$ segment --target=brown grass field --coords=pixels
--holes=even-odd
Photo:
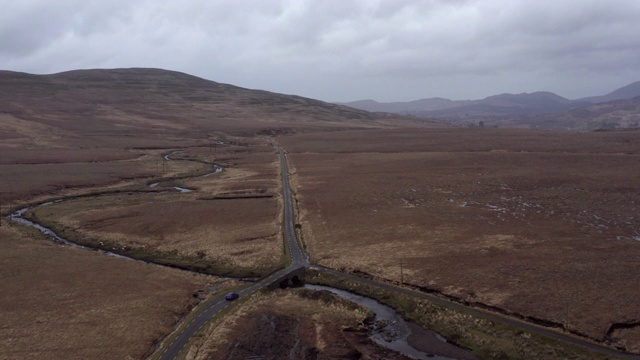
[[[40,149],[26,152],[33,156],[28,160],[18,151],[13,150],[3,153],[6,164],[0,164],[0,181],[2,189],[3,206],[11,201],[14,208],[24,203],[58,196],[80,194],[95,191],[129,187],[143,179],[167,178],[183,176],[209,167],[199,163],[183,161],[164,161],[162,155],[170,150],[133,150],[116,152],[121,159],[108,158],[112,149],[85,152],[80,149],[67,148],[62,150],[54,149],[50,152]],[[106,156],[101,160],[91,160],[96,156]]]
[[[277,174],[279,164],[274,149],[263,140],[248,139],[236,145],[233,137],[223,137],[235,144],[216,145],[215,152],[207,148],[208,141],[194,140],[200,147],[145,149],[81,149],[70,146],[50,149],[7,146],[1,169],[3,214],[26,203],[71,195],[70,200],[36,209],[34,213],[63,236],[81,243],[146,259],[202,270],[208,267],[219,273],[253,276],[269,271],[280,265],[282,255]],[[9,227],[6,219],[0,228],[3,245],[1,288],[3,294],[13,294],[2,297],[3,321],[0,358],[14,359],[103,358],[145,358],[196,301],[193,295],[220,281],[212,277],[190,275],[185,272],[107,256],[101,254],[54,244],[49,240],[20,226]],[[210,200],[219,195],[248,195],[271,195],[272,197]],[[210,161],[225,166],[225,172],[204,176],[213,170]],[[183,194],[170,190],[174,186],[190,187],[197,191]],[[94,196],[82,195],[105,192],[120,192]],[[170,153],[172,161],[163,160],[163,155]],[[155,188],[148,187],[150,182],[161,182]],[[182,144],[195,144],[188,137]]]
[[[281,263],[282,249],[277,221],[277,202],[273,199],[221,200],[217,201],[195,200],[194,195],[174,193],[170,194],[152,194],[105,196],[65,202],[39,208],[35,212],[36,218],[53,228],[60,229],[63,235],[80,243],[116,251],[136,257],[137,252],[155,255],[160,257],[172,255],[179,258],[185,258],[195,262],[186,267],[198,269],[197,264],[202,263],[206,272],[226,275],[247,272],[246,276],[254,276],[259,273],[271,271]]]
[[[0,285],[2,292],[0,299],[0,359],[138,359],[150,354],[153,345],[163,338],[196,301],[193,294],[210,286],[222,283],[219,279],[122,259],[84,250],[58,245],[29,232],[24,232],[17,226],[10,227],[3,221],[0,231]]]
[[[362,271],[390,281],[400,281],[401,264],[405,283],[444,293],[462,300],[552,323],[603,342],[612,324],[623,323],[637,324],[640,319],[640,282],[635,275],[640,269],[640,147],[640,132],[558,133],[485,129],[428,129],[408,131],[371,131],[310,134],[277,138],[290,155],[304,241],[314,260],[323,265],[350,271]],[[640,339],[633,327],[611,333],[609,340],[630,350],[640,351]]]
[[[206,157],[212,155],[211,160],[225,167],[224,172],[172,180],[162,181],[152,190],[167,191],[173,186],[193,188],[191,193],[166,192],[152,193],[129,192],[80,198],[38,208],[28,214],[76,242],[121,253],[133,257],[221,275],[254,276],[269,273],[282,264],[282,244],[280,232],[280,207],[277,194],[277,173],[279,165],[273,148],[263,141],[259,143],[240,146],[220,146],[213,155],[208,148],[188,148],[175,151],[165,166],[174,173],[196,169],[205,166]],[[144,185],[143,190],[150,191],[150,187]],[[206,169],[210,172],[213,168],[207,164]],[[256,195],[269,197],[251,197]]]

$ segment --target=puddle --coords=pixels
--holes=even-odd
[[[181,193],[189,193],[193,191],[194,190],[186,188],[178,187],[172,187],[177,190]]]

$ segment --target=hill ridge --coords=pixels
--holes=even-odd
[[[630,99],[640,95],[640,80],[613,91],[606,95],[571,100],[549,91],[522,92],[517,94],[511,93],[504,93],[488,96],[482,99],[470,100],[452,100],[438,97],[421,99],[402,102],[379,102],[374,100],[345,102],[339,104],[369,111],[383,111],[441,118],[466,118],[482,116],[529,115],[536,115],[566,112],[596,103],[617,100]]]

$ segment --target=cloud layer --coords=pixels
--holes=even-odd
[[[439,96],[457,99],[478,98],[503,92],[553,91],[570,98],[601,94],[640,79],[640,2],[633,0],[600,1],[428,0],[347,1],[341,0],[220,1],[202,0],[169,1],[81,0],[0,0],[0,68],[35,73],[50,73],[80,68],[157,67],[181,71],[216,81],[286,93],[292,93],[327,100],[344,101],[367,98],[387,101]]]

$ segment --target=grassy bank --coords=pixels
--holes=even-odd
[[[459,311],[436,305],[421,299],[417,299],[401,293],[379,288],[327,274],[313,271],[309,271],[306,278],[306,282],[343,289],[372,298],[393,308],[407,320],[411,321],[440,334],[450,342],[469,349],[481,359],[582,359],[586,360],[595,359],[602,360],[615,358],[590,351],[586,349],[566,344],[558,341],[500,324]]]
[[[89,248],[103,250],[146,262],[212,275],[241,278],[263,277],[279,269],[283,265],[277,266],[270,265],[251,267],[243,267],[214,260],[200,254],[193,255],[181,253],[177,250],[166,251],[145,247],[127,245],[103,239],[81,236],[75,229],[62,225],[51,219],[38,217],[33,211],[26,212],[24,217],[50,229],[60,236],[72,242]]]

